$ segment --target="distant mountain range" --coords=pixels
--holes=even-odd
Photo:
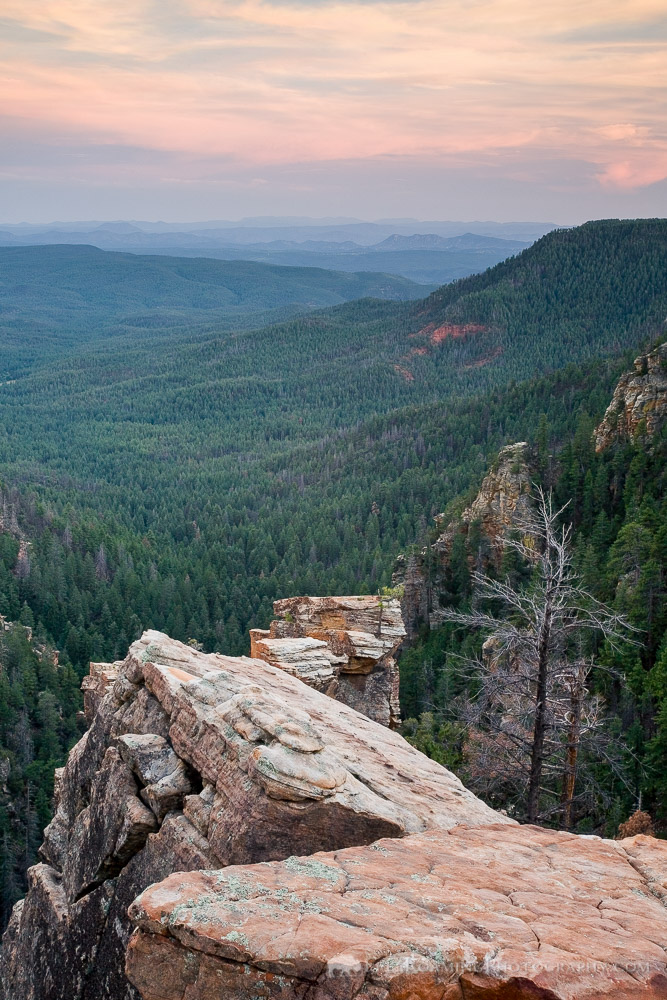
[[[449,238],[430,233],[409,235],[395,234],[372,246],[366,246],[350,241],[341,242],[308,240],[303,242],[284,240],[276,240],[244,245],[244,251],[293,252],[364,254],[375,253],[390,253],[416,250],[462,252],[494,251],[503,252],[506,257],[527,248],[532,242],[503,239],[470,233]]]
[[[537,222],[445,221],[402,219],[389,219],[370,222],[354,219],[316,219],[275,217],[248,219],[233,222],[224,220],[183,223],[150,222],[131,220],[105,221],[62,221],[40,224],[29,223],[9,224],[0,222],[0,230],[22,241],[35,238],[42,234],[69,233],[106,235],[161,234],[174,236],[178,234],[199,235],[218,243],[243,244],[281,240],[303,242],[309,240],[339,242],[351,241],[362,246],[372,246],[394,235],[411,236],[421,234],[431,234],[447,238],[470,234],[531,243],[557,226],[553,223]]]
[[[91,245],[101,249],[136,253],[255,261],[273,265],[296,267],[315,267],[348,272],[382,272],[400,276],[422,284],[442,284],[486,269],[526,248],[537,238],[554,227],[548,224],[453,223],[392,221],[377,223],[353,222],[321,224],[317,219],[308,225],[199,223],[185,229],[180,225],[125,222],[87,223],[56,223],[40,227],[25,224],[0,226],[0,246]]]
[[[236,249],[242,246],[246,251],[261,250],[271,252],[294,251],[317,253],[348,253],[391,252],[411,250],[470,251],[490,250],[505,251],[508,255],[526,248],[533,240],[512,240],[468,232],[452,237],[447,237],[433,233],[404,234],[394,233],[375,244],[368,245],[350,240],[278,239],[265,239],[266,233],[245,230],[244,237],[251,231],[256,239],[251,242],[230,239],[230,234],[223,230],[193,230],[189,232],[146,232],[129,223],[106,223],[91,230],[50,228],[28,231],[12,231],[0,228],[0,246],[15,246],[67,244],[89,244],[103,249],[146,250],[179,249]]]

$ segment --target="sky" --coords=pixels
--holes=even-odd
[[[284,215],[534,220],[571,224],[597,217],[667,216],[667,4],[660,0],[209,0],[1,0],[0,17],[0,221],[11,222],[68,219],[159,219],[177,221]]]

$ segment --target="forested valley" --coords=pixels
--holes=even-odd
[[[30,272],[3,282],[0,436],[2,495],[0,549],[0,615],[17,625],[1,636],[0,754],[4,785],[0,813],[3,916],[20,893],[51,805],[53,771],[81,730],[78,687],[90,660],[114,660],[146,627],[160,628],[179,640],[234,654],[247,652],[247,629],[268,623],[273,599],[294,595],[374,592],[389,584],[396,556],[426,540],[435,514],[477,489],[495,453],[506,443],[524,439],[540,451],[544,484],[572,503],[577,564],[587,585],[605,601],[619,601],[648,639],[621,664],[626,682],[610,694],[639,769],[624,785],[602,775],[609,793],[580,818],[581,829],[616,824],[631,812],[639,790],[655,814],[663,798],[666,719],[664,453],[629,444],[597,457],[590,440],[619,378],[639,352],[660,337],[667,308],[667,222],[599,222],[549,234],[520,255],[481,274],[453,283],[419,301],[389,302],[366,298],[261,327],[267,316],[249,312],[242,322],[220,322],[195,308],[169,314],[149,305],[114,318],[112,334],[100,324],[104,295],[89,315],[84,297],[76,299],[77,322],[63,321],[56,277],[31,286]],[[461,736],[448,712],[450,654],[461,645],[450,626],[423,636],[404,656],[403,709],[411,740],[455,769],[462,767]],[[633,588],[617,587],[638,544],[642,562]],[[463,573],[452,600],[464,605],[471,591]],[[23,294],[38,312],[21,313]]]

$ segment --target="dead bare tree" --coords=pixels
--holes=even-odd
[[[600,700],[588,695],[586,681],[592,664],[575,653],[585,632],[601,634],[612,646],[627,640],[635,630],[623,616],[616,613],[579,586],[571,561],[570,548],[572,525],[560,526],[560,518],[567,506],[555,511],[551,496],[538,487],[534,495],[534,514],[516,525],[516,537],[508,538],[505,543],[535,565],[534,579],[524,590],[515,589],[508,581],[495,580],[477,571],[472,576],[476,594],[471,613],[446,608],[442,613],[443,619],[485,632],[493,644],[493,656],[477,663],[497,693],[493,723],[516,755],[529,758],[526,806],[528,821],[538,820],[545,767],[552,758],[553,736],[566,750],[560,805],[565,825],[571,825],[577,762],[582,735],[597,730],[601,714]],[[503,604],[506,613],[501,617],[480,609],[490,602]],[[500,670],[499,664],[510,665]]]

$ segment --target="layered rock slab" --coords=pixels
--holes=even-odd
[[[270,860],[402,836],[434,828],[447,829],[461,822],[487,824],[501,818],[464,788],[456,777],[412,748],[399,736],[262,659],[203,654],[158,632],[146,632],[118,665],[95,665],[88,703],[90,727],[56,777],[56,810],[41,849],[43,863],[32,870],[29,896],[17,906],[3,948],[0,977],[6,1000],[136,1000],[137,992],[124,978],[124,955],[130,931],[126,908],[142,890],[172,873]]]
[[[619,843],[540,829],[497,824],[484,828],[455,828],[304,858],[188,875],[176,874],[143,893],[130,909],[137,928],[127,952],[127,973],[145,1000],[253,1000],[272,997],[351,1000],[355,997],[433,1000],[656,1000],[667,997],[667,910],[663,904],[667,879],[667,843],[641,836]]]
[[[297,597],[274,602],[275,619],[268,630],[251,630],[251,655],[265,660],[385,726],[396,728],[400,722],[399,675],[395,655],[406,634],[399,601],[394,598],[378,595],[343,597]]]

